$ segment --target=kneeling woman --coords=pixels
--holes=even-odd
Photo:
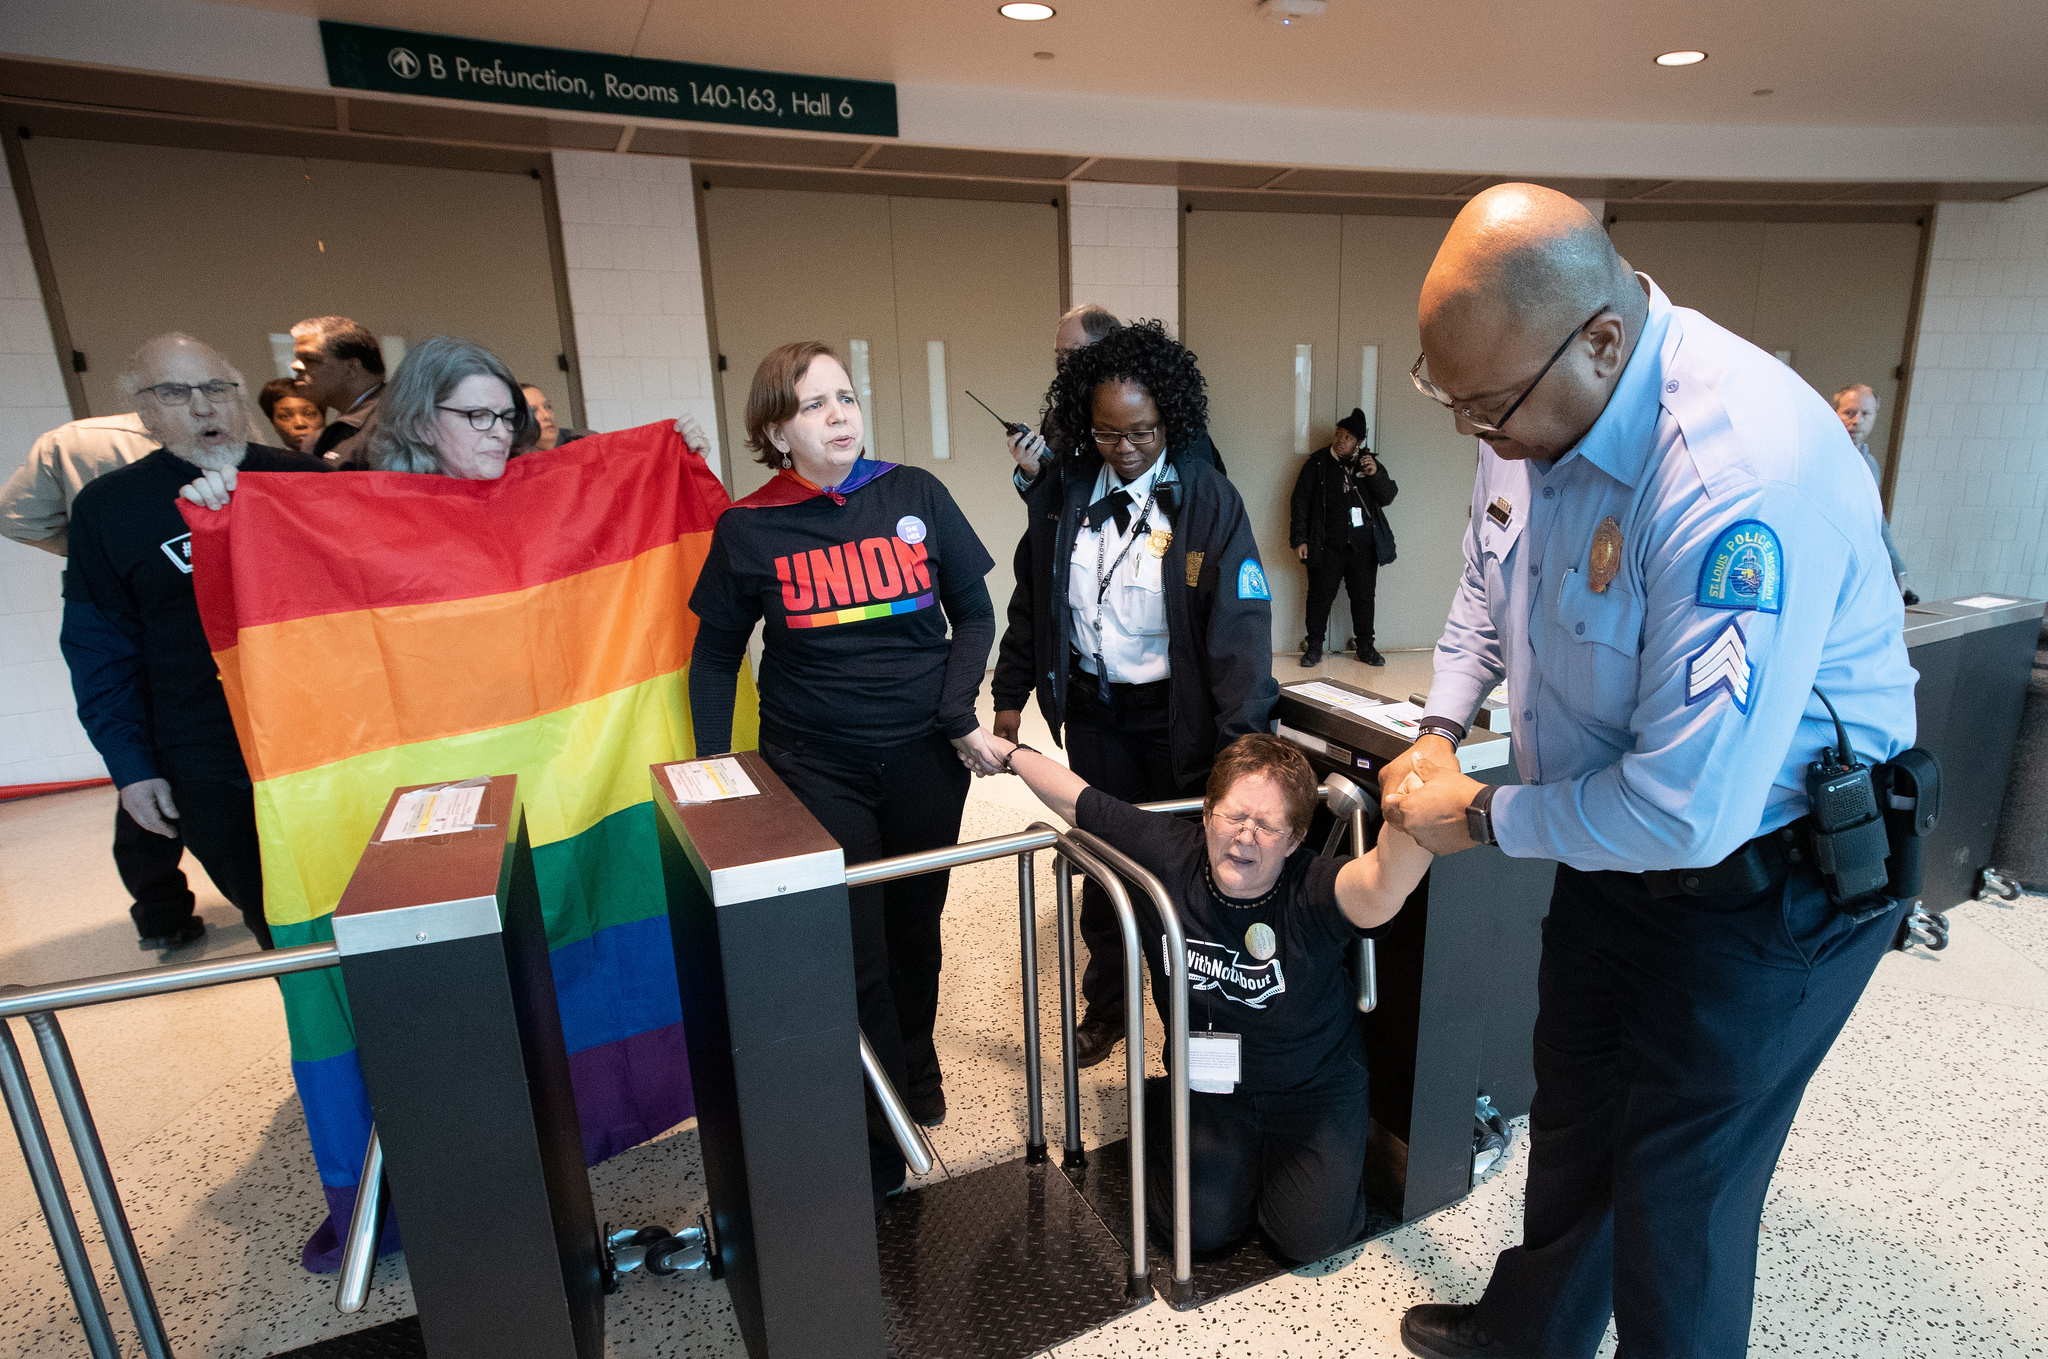
[[[1157,875],[1173,898],[1187,937],[1191,1035],[1210,1032],[1239,1035],[1240,1077],[1227,1092],[1190,1093],[1191,1235],[1198,1252],[1231,1245],[1259,1229],[1278,1254],[1299,1261],[1319,1260],[1356,1240],[1368,1214],[1361,1186],[1369,1118],[1362,1029],[1344,956],[1351,940],[1382,934],[1432,859],[1402,830],[1385,825],[1373,852],[1346,862],[1317,856],[1302,845],[1317,802],[1317,781],[1300,751],[1276,737],[1255,733],[1237,739],[1218,756],[1207,783],[1201,825],[1138,809],[1093,787],[1049,757],[995,738],[1009,768],[1063,819],[1106,840]],[[1171,1213],[1170,1176],[1154,1173],[1148,1192],[1153,1217],[1166,1232]],[[1164,1111],[1152,1117],[1154,1170],[1164,1172]],[[1167,994],[1159,949],[1148,947],[1156,994]]]
[[[757,369],[747,407],[748,444],[777,475],[720,516],[690,606],[700,620],[688,680],[698,752],[728,750],[737,672],[753,627],[766,619],[760,686],[760,755],[842,848],[849,864],[956,843],[969,777],[955,751],[976,771],[994,772],[973,710],[994,632],[994,611],[983,579],[994,563],[941,482],[926,471],[863,458],[864,418],[850,379],[828,346],[804,341],[773,350]],[[940,924],[948,874],[932,873],[849,892],[860,1025],[919,1123],[942,1122],[946,1106],[932,1036],[939,992]],[[905,1161],[870,1099],[869,1152],[876,1204],[904,1182]]]

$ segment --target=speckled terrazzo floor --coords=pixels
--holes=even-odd
[[[2048,897],[2008,905],[1974,904],[1955,910],[1953,945],[1944,955],[1891,955],[1810,1089],[1766,1206],[1752,1352],[1761,1356],[2048,1356],[2048,1172],[2034,1148],[2039,1109],[2048,1106]],[[262,1357],[410,1311],[402,1256],[381,1263],[369,1310],[345,1321],[332,1310],[333,1280],[303,1274],[296,1248],[321,1212],[274,987],[259,983],[75,1012],[66,1024],[178,1355]],[[1463,1202],[1300,1275],[1285,1276],[1186,1314],[1157,1303],[1053,1352],[1060,1356],[1377,1356],[1403,1354],[1395,1335],[1401,1309],[1416,1301],[1465,1299],[1477,1291],[1496,1251],[1516,1239],[1524,1163],[1518,1153]],[[940,1029],[951,1115],[933,1139],[945,1172],[965,1173],[1018,1155],[1024,1122],[1014,867],[1000,863],[955,872],[947,917],[947,968]],[[92,791],[0,806],[0,981],[45,980],[138,965],[103,839],[111,795]],[[87,1353],[18,1157],[0,1158],[0,1359],[59,1359]],[[609,1355],[735,1357],[743,1353],[720,1283],[635,1278],[609,1303]],[[613,1222],[689,1221],[704,1204],[695,1133],[686,1127],[592,1171],[600,1215]],[[1049,875],[1041,864],[1038,899],[1048,1132],[1058,1140],[1057,993]],[[963,834],[976,838],[1019,828],[1033,818],[1023,791],[1007,781],[977,784]],[[1082,1122],[1089,1144],[1122,1136],[1120,1061],[1083,1073]],[[131,1353],[134,1339],[95,1235],[92,1245],[117,1328]],[[233,915],[200,881],[202,904],[218,927]],[[248,946],[222,927],[213,952]],[[75,1212],[92,1222],[72,1164]]]

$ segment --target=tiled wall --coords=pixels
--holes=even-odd
[[[688,160],[667,157],[556,150],[553,155],[587,419],[594,430],[616,430],[690,414],[714,443],[713,466],[718,467],[713,363],[705,322],[701,266]]]
[[[1096,302],[1125,320],[1152,318],[1163,320],[1170,333],[1177,333],[1179,309],[1177,191],[1172,187],[1076,182],[1070,184],[1071,293],[1074,304]]]
[[[2048,597],[2048,196],[2007,204],[1943,204],[1938,210],[1893,507],[1892,532],[1909,568],[1908,582],[1926,600],[1990,591]]]
[[[67,671],[58,649],[61,559],[39,549],[0,538],[0,787],[105,777],[105,769],[76,720]],[[38,435],[72,418],[13,189],[5,174],[0,172],[0,481],[14,472]]]

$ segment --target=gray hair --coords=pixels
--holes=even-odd
[[[1070,320],[1078,320],[1090,343],[1097,341],[1121,328],[1121,321],[1112,313],[1097,303],[1082,303],[1071,308],[1060,317],[1060,324]]]
[[[1878,398],[1873,387],[1865,383],[1855,383],[1836,391],[1830,399],[1830,406],[1839,411],[1844,398],[1853,394],[1869,392],[1875,402]]]
[[[511,455],[531,450],[539,436],[539,428],[529,409],[521,385],[501,358],[488,348],[470,341],[436,335],[411,349],[385,386],[364,435],[364,458],[376,470],[446,474],[436,443],[437,408],[466,377],[479,376],[495,377],[506,385],[516,412]]]
[[[168,344],[189,344],[212,356],[237,386],[233,404],[245,427],[245,434],[256,432],[260,441],[261,432],[268,429],[267,418],[259,427],[243,374],[220,351],[187,333],[172,331],[152,338],[136,348],[129,356],[113,383],[123,409],[136,410],[144,385],[143,378],[149,350]]]

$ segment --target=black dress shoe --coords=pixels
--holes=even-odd
[[[1084,1068],[1092,1066],[1106,1059],[1125,1036],[1125,1028],[1121,1022],[1090,1017],[1077,1027],[1076,1036],[1077,1065]]]
[[[1919,596],[1913,591],[1908,589],[1903,591],[1903,603],[1907,606],[1916,606],[1921,602]]]
[[[1476,1319],[1477,1307],[1468,1305],[1422,1304],[1410,1308],[1403,1316],[1400,1333],[1402,1341],[1411,1353],[1429,1359],[1469,1359],[1474,1356],[1483,1356],[1487,1359],[1508,1359],[1507,1351],[1496,1348],[1492,1335]]]
[[[1359,654],[1359,659],[1368,666],[1384,666],[1386,662],[1385,657],[1368,643]]]
[[[1320,646],[1311,646],[1304,650],[1299,663],[1304,668],[1313,667],[1321,663],[1324,655]]]
[[[203,937],[206,931],[205,921],[195,915],[188,918],[171,932],[163,935],[142,937],[138,941],[138,948],[144,951],[168,952],[185,946]]]
[[[934,1085],[928,1092],[908,1094],[903,1103],[913,1119],[921,1126],[927,1128],[937,1128],[945,1122],[947,1105],[942,1085]]]

